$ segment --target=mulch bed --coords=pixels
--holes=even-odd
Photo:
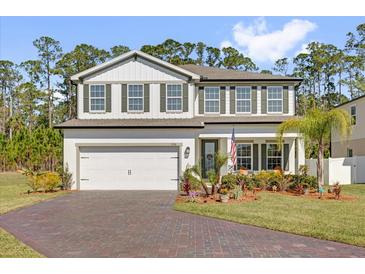
[[[227,203],[222,203],[219,199],[219,195],[214,196],[205,197],[205,195],[201,195],[195,198],[195,202],[199,204],[215,204],[219,203],[226,204],[237,204],[247,202],[251,202],[260,199],[259,194],[261,192],[266,192],[274,194],[282,195],[291,196],[309,199],[319,199],[319,193],[315,192],[310,192],[306,194],[301,194],[301,195],[291,191],[276,192],[264,190],[257,192],[256,198],[252,192],[247,192],[246,195],[242,195],[239,199],[230,198]],[[176,198],[176,203],[182,203],[189,202],[189,197],[184,193],[180,193]],[[340,195],[339,201],[352,201],[357,199],[356,197],[348,195]],[[327,193],[323,193],[322,200],[336,200],[334,194],[325,192]]]
[[[236,204],[246,202],[254,201],[255,199],[259,199],[259,197],[258,196],[254,197],[252,193],[247,193],[246,195],[242,195],[239,199],[230,198],[227,203],[222,203],[219,199],[219,195],[206,197],[202,195],[195,198],[195,202],[199,204],[214,204],[218,203],[225,204]],[[181,194],[176,197],[176,202],[179,203],[184,203],[189,201],[189,197],[185,194]]]

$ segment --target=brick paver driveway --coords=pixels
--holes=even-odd
[[[167,191],[85,191],[64,196],[0,216],[0,226],[4,228],[41,253],[49,257],[365,257],[365,249],[343,244],[278,232],[252,226],[245,225],[174,211],[172,207],[176,193]]]

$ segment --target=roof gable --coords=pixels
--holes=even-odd
[[[72,81],[77,81],[92,77],[94,75],[96,75],[106,71],[109,69],[114,68],[121,64],[122,64],[131,59],[137,60],[138,58],[144,60],[162,68],[166,70],[170,70],[174,73],[182,75],[192,79],[200,79],[200,76],[192,72],[159,59],[147,54],[140,51],[136,51],[134,50],[119,56],[108,61],[103,63],[81,72],[70,77]]]

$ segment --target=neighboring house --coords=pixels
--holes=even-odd
[[[296,132],[284,134],[284,144],[280,150],[276,143],[276,133],[278,124],[295,115],[295,87],[302,80],[298,78],[189,65],[176,66],[139,51],[132,51],[114,59],[75,75],[71,79],[77,86],[77,106],[78,118],[58,125],[64,131],[64,163],[68,165],[76,183],[73,188],[82,189],[157,189],[176,190],[179,178],[186,167],[196,164],[200,164],[205,175],[214,165],[214,156],[217,151],[230,152],[232,132],[234,127],[237,147],[237,165],[233,167],[231,159],[222,171],[226,172],[243,167],[251,171],[281,167],[287,172],[295,173],[299,166],[305,163],[303,141]]]
[[[350,114],[352,122],[352,133],[348,140],[342,140],[336,132],[333,133],[331,139],[331,157],[335,158],[342,157],[365,156],[365,95],[350,101],[337,106],[337,108],[346,110]]]

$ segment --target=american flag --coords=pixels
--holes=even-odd
[[[231,158],[233,166],[233,168],[235,167],[237,163],[236,154],[236,150],[235,133],[234,128],[233,128],[231,140]]]

